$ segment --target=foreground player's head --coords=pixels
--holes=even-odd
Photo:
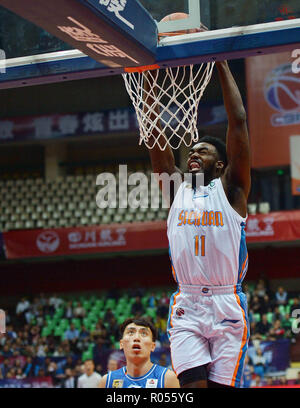
[[[224,172],[227,165],[226,144],[222,141],[214,137],[210,136],[205,136],[200,139],[198,143],[192,147],[189,153],[187,163],[189,173],[195,174],[198,173],[204,173],[204,176],[207,181],[220,177]]]
[[[120,349],[124,351],[126,359],[133,359],[140,358],[144,359],[150,358],[151,353],[155,348],[155,343],[157,335],[156,330],[154,326],[148,319],[142,318],[128,318],[120,327],[121,338],[120,341]]]

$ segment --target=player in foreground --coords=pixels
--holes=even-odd
[[[245,110],[239,90],[226,62],[218,62],[216,65],[222,89],[224,102],[228,118],[226,145],[216,138],[204,137],[189,152],[187,163],[188,171],[191,176],[191,183],[184,181],[184,174],[176,167],[172,150],[169,146],[163,152],[156,146],[149,150],[154,173],[180,174],[180,186],[170,198],[171,206],[168,218],[168,235],[173,275],[178,284],[178,291],[171,297],[168,327],[173,367],[182,387],[239,387],[242,376],[244,362],[249,336],[246,297],[241,290],[241,284],[247,271],[248,259],[244,229],[247,216],[247,200],[250,189],[250,152]],[[150,87],[145,80],[145,99],[150,106],[154,101],[148,92]],[[197,183],[201,172],[204,176],[204,183]],[[162,135],[151,133],[153,141]],[[160,183],[164,195],[164,185]]]
[[[152,363],[150,359],[151,352],[155,350],[156,332],[155,327],[147,319],[141,318],[129,318],[120,326],[121,336],[120,345],[120,349],[124,351],[127,365],[115,371],[111,371],[100,379],[99,388],[179,388],[179,383],[174,372],[164,367]]]

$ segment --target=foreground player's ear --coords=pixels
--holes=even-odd
[[[156,347],[156,343],[154,342],[152,343],[151,352],[153,352],[154,351]]]
[[[217,161],[216,164],[216,168],[222,170],[224,167],[224,163],[221,161]]]
[[[123,342],[121,338],[120,343],[120,350],[123,350]]]

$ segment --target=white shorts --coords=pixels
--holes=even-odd
[[[168,326],[168,333],[171,346],[171,354],[173,369],[177,375],[189,369],[203,365],[208,364],[208,379],[218,383],[235,387],[240,387],[243,370],[244,360],[248,345],[249,335],[249,326],[247,310],[247,297],[241,290],[240,285],[232,286],[213,286],[209,287],[194,285],[180,285],[178,291],[171,296]]]

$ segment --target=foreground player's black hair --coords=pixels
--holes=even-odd
[[[219,154],[220,160],[224,162],[224,168],[227,166],[228,162],[227,160],[226,145],[222,140],[212,136],[207,135],[200,138],[198,143],[202,143],[203,142],[208,143],[214,146]]]
[[[129,324],[133,323],[139,326],[146,327],[150,329],[152,333],[152,338],[153,342],[155,342],[157,338],[157,331],[155,327],[152,323],[151,321],[146,318],[140,317],[136,317],[138,318],[129,318],[124,321],[120,326],[120,335],[122,339],[124,332],[126,328]]]

